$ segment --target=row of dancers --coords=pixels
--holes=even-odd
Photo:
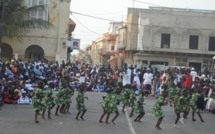
[[[144,99],[145,94],[144,90],[141,90],[137,97],[135,93],[136,89],[136,85],[131,85],[127,84],[124,88],[121,83],[111,83],[111,87],[107,90],[107,94],[103,98],[103,102],[101,102],[101,107],[102,105],[103,112],[99,120],[100,123],[103,123],[103,119],[106,114],[105,123],[110,124],[111,123],[115,125],[115,121],[119,115],[118,105],[121,103],[123,104],[122,111],[124,113],[126,107],[131,107],[131,111],[128,117],[134,117],[134,111],[137,115],[134,120],[136,122],[141,122],[141,119],[145,116],[144,104],[145,106]],[[196,121],[193,114],[197,113],[202,123],[204,121],[201,116],[199,109],[197,105],[197,101],[200,96],[197,89],[193,90],[192,92],[188,90],[182,88],[181,82],[176,87],[172,82],[168,88],[164,86],[164,91],[160,95],[157,100],[153,108],[152,112],[154,116],[158,118],[157,123],[155,126],[156,129],[161,130],[160,125],[164,117],[164,114],[161,107],[170,104],[171,108],[174,104],[174,111],[176,115],[176,119],[173,127],[178,128],[180,127],[177,124],[179,120],[184,125],[184,119],[186,119],[191,109],[192,109],[192,121]],[[37,116],[39,115],[39,111],[43,111],[41,117],[45,120],[45,113],[48,108],[48,118],[51,119],[50,115],[52,109],[55,105],[57,106],[55,114],[57,117],[59,112],[62,114],[70,113],[69,110],[71,102],[71,98],[74,94],[74,89],[69,83],[66,79],[62,82],[62,86],[57,94],[54,100],[52,89],[54,87],[53,83],[50,83],[48,88],[43,92],[44,83],[39,81],[38,86],[34,91],[33,98],[33,105],[35,112],[35,122],[39,123]],[[76,118],[77,121],[79,118],[83,120],[85,119],[83,117],[87,110],[84,100],[89,98],[85,96],[86,83],[82,83],[79,88],[79,90],[76,99],[76,108],[78,111]],[[109,115],[115,112],[115,116],[111,119],[110,123],[109,122]],[[181,119],[180,118],[180,113],[184,113]]]

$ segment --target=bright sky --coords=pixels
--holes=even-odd
[[[88,15],[106,19],[118,21],[123,21],[126,19],[127,13],[127,9],[128,7],[132,7],[139,8],[147,8],[154,5],[151,5],[152,4],[168,7],[182,8],[201,9],[210,10],[214,10],[215,0],[134,0],[137,1],[133,3],[132,0],[71,0],[71,11],[72,11]],[[87,46],[88,46],[95,40],[108,30],[110,21],[101,20],[75,14],[72,15],[75,15],[70,17],[74,20],[75,24],[76,22],[76,27],[74,32],[73,33],[73,37],[81,39],[81,49],[83,49]],[[149,4],[144,4],[139,2],[151,3]],[[77,51],[72,52],[77,54]]]

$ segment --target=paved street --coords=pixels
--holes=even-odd
[[[154,128],[157,120],[151,113],[151,110],[156,100],[152,97],[147,98],[145,101],[146,105],[145,106],[146,116],[142,119],[143,123],[137,123],[133,122],[133,118],[130,119],[125,116],[128,114],[123,114],[120,109],[120,115],[115,122],[117,126],[97,123],[102,113],[102,109],[100,103],[98,102],[102,102],[102,95],[105,93],[86,93],[86,96],[90,98],[86,101],[86,105],[88,109],[85,115],[85,121],[76,121],[75,118],[77,111],[75,108],[75,99],[77,92],[72,99],[73,103],[70,109],[71,115],[62,115],[56,118],[52,113],[53,120],[43,120],[39,118],[40,123],[38,124],[34,123],[34,113],[32,105],[4,105],[1,111],[0,122],[0,134],[174,134],[215,134],[214,130],[215,124],[214,122],[215,116],[207,112],[201,114],[206,123],[201,123],[196,115],[197,121],[193,123],[191,120],[191,113],[188,117],[189,119],[185,121],[186,125],[181,125],[181,122],[177,123],[182,127],[179,129],[174,129],[173,126],[176,117],[173,111],[173,109],[168,106],[162,108],[166,116],[161,124],[162,131],[159,131]],[[131,109],[127,109],[127,113],[129,113]],[[54,114],[55,107],[52,112]],[[110,119],[114,117],[111,115]],[[121,109],[121,106],[118,107]]]

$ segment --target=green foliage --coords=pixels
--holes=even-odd
[[[30,15],[31,13],[35,13],[42,10],[43,11],[45,11],[47,7],[46,5],[39,5],[31,7],[27,7],[25,1],[26,0],[6,0],[4,1],[9,1],[5,7],[5,11],[4,13],[3,20],[4,20],[2,29],[3,31],[3,38],[9,38],[10,40],[17,39],[20,41],[22,40],[22,35],[27,33],[34,29],[41,29],[54,28],[53,24],[52,24],[48,21],[41,19],[30,19]],[[3,0],[0,0],[0,19],[2,16],[2,6]]]

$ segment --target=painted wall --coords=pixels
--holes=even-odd
[[[169,51],[180,52],[182,51],[188,53],[203,53],[212,54],[215,52],[209,52],[208,50],[209,36],[215,36],[215,13],[200,13],[187,11],[187,12],[168,11],[164,10],[144,9],[136,9],[128,8],[128,39],[127,50],[137,50],[138,40],[137,36],[138,34],[138,30],[143,31],[142,37],[139,38],[144,50],[150,49],[158,51],[166,50],[161,48],[161,33],[167,33],[171,34],[171,42]],[[198,35],[199,39],[198,50],[189,50],[189,35]],[[139,19],[144,20],[148,19],[150,23],[145,25],[139,29],[138,29]]]
[[[63,42],[67,43],[68,37],[68,28],[69,18],[70,4],[70,0],[62,0],[62,2],[59,0],[49,0],[48,3],[49,21],[54,25],[54,29],[33,29],[28,33],[25,35],[23,35],[23,39],[22,42],[14,41],[3,39],[3,43],[4,42],[8,44],[13,48],[13,52],[18,54],[19,55],[24,55],[27,48],[28,47],[32,45],[38,45],[43,48],[44,52],[45,52],[45,56],[49,56],[54,58],[59,61],[60,64],[62,60],[66,61],[67,55],[67,51],[66,47],[63,46]]]

